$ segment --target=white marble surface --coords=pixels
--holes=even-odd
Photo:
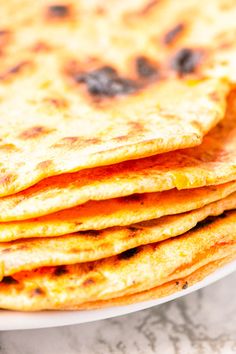
[[[0,354],[123,354],[151,354],[155,353],[166,354],[236,354],[236,273],[210,286],[180,299],[161,306],[118,318],[88,324],[49,329],[6,332],[0,332]]]

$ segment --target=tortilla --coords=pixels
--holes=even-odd
[[[99,230],[115,226],[124,226],[161,217],[163,216],[177,214],[203,207],[205,205],[221,199],[236,191],[236,182],[231,182],[221,185],[198,188],[191,190],[186,190],[178,191],[174,189],[169,191],[145,194],[137,194],[126,197],[107,200],[105,201],[92,201],[76,207],[41,217],[21,221],[3,222],[0,223],[0,242],[6,242],[22,238],[43,237],[47,237],[63,235],[80,231],[93,230]],[[3,211],[0,220],[5,216]],[[236,196],[235,192],[232,200]]]
[[[226,97],[230,89],[233,75],[229,75],[227,67],[232,65],[226,61],[226,72],[222,72],[222,63],[219,59],[219,53],[224,54],[227,40],[227,53],[235,49],[235,42],[228,38],[235,30],[235,4],[225,5],[225,0],[208,1],[209,18],[205,13],[205,7],[198,1],[184,1],[176,6],[173,1],[162,1],[162,5],[150,6],[149,0],[138,3],[120,5],[117,0],[109,7],[102,3],[72,0],[61,5],[53,4],[49,1],[10,0],[1,4],[1,52],[0,91],[1,138],[0,151],[1,170],[0,179],[0,196],[13,194],[30,186],[47,177],[88,168],[113,164],[130,159],[135,159],[200,144],[204,135],[223,118]],[[199,36],[199,26],[204,34]],[[224,20],[220,21],[223,12]]]
[[[7,291],[5,291],[0,300],[2,308],[21,311],[36,311],[44,309],[59,310],[73,310],[93,308],[98,308],[110,306],[115,306],[134,302],[138,302],[142,299],[149,299],[166,296],[181,289],[179,286],[183,280],[182,289],[184,289],[190,285],[192,285],[199,280],[200,276],[204,277],[204,274],[196,274],[199,266],[203,270],[204,265],[210,265],[215,264],[215,270],[217,263],[221,263],[222,257],[224,260],[228,259],[235,260],[236,255],[235,250],[232,246],[222,246],[225,252],[216,252],[213,254],[209,255],[207,260],[194,264],[190,271],[197,275],[197,280],[192,277],[189,280],[189,274],[187,270],[181,274],[177,274],[173,273],[171,278],[172,282],[167,281],[163,284],[153,289],[152,288],[149,294],[149,290],[139,293],[121,297],[95,301],[87,302],[77,305],[77,301],[69,302],[69,304],[64,302],[58,304],[54,299],[54,303],[49,305],[46,300],[43,304],[42,298],[44,294],[39,287],[35,289],[27,296],[24,297],[24,293],[19,293],[18,291],[8,298]],[[33,305],[32,297],[41,298],[37,306],[35,300]],[[6,278],[6,281],[13,281],[12,278]],[[182,279],[178,277],[182,275]],[[206,275],[210,274],[208,271]],[[187,275],[183,276],[185,272]],[[57,296],[54,292],[55,298]],[[14,296],[15,301],[12,300]]]
[[[173,188],[182,189],[187,189],[218,184],[236,180],[236,100],[236,91],[232,91],[228,99],[228,106],[225,119],[205,137],[203,143],[198,147],[190,149],[179,150],[175,152],[158,155],[148,158],[124,162],[116,165],[77,172],[49,178],[26,190],[11,196],[0,198],[0,216],[2,220],[22,219],[49,213],[79,205],[91,200],[101,200],[113,198],[139,193],[147,193],[168,190]]]
[[[39,238],[23,240],[12,242],[0,243],[0,261],[2,265],[1,280],[4,275],[7,276],[23,270],[29,270],[44,266],[51,266],[65,264],[72,264],[84,262],[89,262],[113,256],[139,246],[151,243],[159,242],[182,234],[195,227],[198,222],[203,222],[209,216],[215,216],[220,215],[227,210],[236,209],[236,192],[224,199],[208,205],[202,208],[190,212],[172,216],[168,216],[125,227],[115,227],[100,231],[94,230],[72,234],[51,238]]]
[[[236,211],[226,213],[225,218],[218,217],[209,224],[178,237],[161,242],[130,249],[116,256],[94,262],[54,267],[45,267],[31,271],[19,272],[10,277],[5,277],[0,284],[0,307],[9,309],[32,310],[48,309],[75,306],[92,301],[102,300],[129,295],[147,290],[173,280],[187,276],[199,268],[209,263],[236,253]]]
[[[97,301],[92,302],[83,304],[76,307],[70,308],[63,308],[69,310],[95,309],[107,307],[120,306],[151,300],[153,300],[171,295],[172,294],[179,291],[183,291],[189,287],[204,279],[204,278],[212,273],[221,267],[235,259],[236,255],[234,254],[221,259],[210,263],[198,269],[194,272],[184,278],[174,280],[152,289],[139,293],[114,299]]]

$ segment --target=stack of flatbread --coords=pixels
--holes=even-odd
[[[185,289],[225,264],[236,258],[236,88],[236,4],[234,0],[211,0],[203,2],[198,0],[133,0],[53,1],[9,0],[1,3],[0,22],[0,253],[0,308],[27,311],[50,309],[80,309],[119,305],[157,298]]]

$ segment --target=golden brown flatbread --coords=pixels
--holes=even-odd
[[[182,1],[177,5],[173,0],[157,2],[150,6],[150,0],[125,2],[114,1],[108,6],[100,1],[91,2],[71,0],[62,4],[55,4],[50,1],[10,0],[1,4],[0,22],[1,26],[0,39],[1,51],[0,90],[1,139],[0,150],[1,171],[0,178],[0,196],[13,194],[30,186],[47,177],[93,167],[113,164],[130,159],[139,158],[200,144],[204,135],[223,118],[225,107],[225,98],[235,77],[230,55],[235,49],[234,33],[236,8],[235,3],[224,0],[211,0],[203,6],[198,0]]]
[[[5,277],[0,284],[0,307],[9,309],[28,310],[56,309],[58,308],[79,306],[83,303],[125,296],[144,291],[161,285],[173,280],[185,277],[205,265],[236,253],[236,211],[231,211],[222,217],[218,217],[209,224],[176,238],[127,250],[119,255],[94,262],[64,266],[40,268],[32,271],[19,272],[9,277]]]
[[[82,310],[95,309],[107,307],[120,306],[151,300],[153,300],[167,296],[168,296],[176,292],[182,291],[195,284],[203,279],[221,267],[235,259],[236,257],[235,252],[233,254],[224,258],[211,262],[204,266],[198,269],[191,274],[183,278],[168,282],[162,285],[152,289],[143,292],[121,297],[108,300],[95,301],[70,308],[63,308],[69,310]]]
[[[158,242],[180,235],[195,227],[198,222],[203,222],[209,216],[217,216],[228,210],[236,208],[236,193],[235,193],[223,199],[199,209],[186,213],[171,216],[167,216],[141,223],[131,225],[127,227],[115,227],[103,230],[93,230],[66,235],[59,237],[48,238],[44,237],[18,240],[14,242],[8,242],[0,243],[0,263],[2,263],[2,269],[1,278],[5,275],[10,275],[23,270],[29,270],[37,268],[41,266],[48,266],[64,264],[73,264],[83,262],[89,262],[108,257],[121,253],[142,245]]]
[[[91,201],[73,208],[62,210],[58,212],[30,219],[27,217],[40,216],[43,210],[36,211],[32,209],[32,214],[25,215],[22,210],[22,214],[8,216],[11,212],[7,210],[2,210],[0,217],[0,240],[7,230],[12,230],[16,227],[16,231],[20,234],[27,236],[27,232],[26,228],[32,231],[28,230],[28,236],[41,234],[41,231],[37,231],[37,227],[43,227],[45,236],[50,236],[51,233],[47,233],[46,229],[52,225],[51,230],[55,230],[51,235],[59,235],[64,233],[94,229],[101,229],[113,226],[121,226],[160,217],[166,215],[176,214],[199,208],[205,205],[225,197],[236,191],[236,181],[232,181],[221,185],[210,186],[188,190],[183,190],[179,191],[175,189],[168,191],[153,193],[134,194],[130,196],[98,201]],[[13,222],[5,222],[3,221],[12,221]]]
[[[0,222],[0,242],[6,242],[18,239],[24,238],[47,237],[63,235],[80,231],[93,230],[99,230],[115,226],[124,226],[169,215],[178,214],[203,207],[203,206],[218,200],[221,202],[221,200],[236,191],[236,182],[234,181],[221,185],[204,187],[191,190],[186,190],[178,191],[174,189],[169,191],[144,194],[137,194],[121,198],[111,199],[104,201],[91,201],[79,206],[61,211],[41,217],[25,220],[6,222]],[[235,201],[235,192],[229,200]],[[4,220],[4,213],[0,218]],[[222,201],[223,205],[227,202]]]
[[[143,159],[129,161],[111,166],[77,172],[49,178],[24,191],[12,196],[0,198],[0,220],[7,220],[22,219],[49,213],[82,204],[89,200],[101,200],[129,195],[135,193],[140,193],[162,191],[174,188],[183,189],[214,185],[231,181],[236,179],[236,91],[232,91],[228,99],[228,106],[225,118],[220,124],[205,137],[203,142],[199,147],[158,155]]]

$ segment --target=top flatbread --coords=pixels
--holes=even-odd
[[[0,24],[1,63],[0,78],[0,113],[1,117],[0,132],[1,136],[0,153],[1,168],[0,173],[0,196],[12,194],[29,186],[46,177],[96,166],[106,165],[200,144],[204,135],[223,118],[226,96],[229,89],[229,75],[222,68],[222,54],[231,52],[235,45],[230,36],[235,27],[235,3],[209,0],[207,15],[200,1],[182,1],[178,5],[171,1],[152,2],[148,1],[113,1],[108,7],[104,1],[86,2],[70,1],[58,5],[49,1],[10,0],[1,4]]]
[[[30,218],[51,213],[85,203],[89,200],[101,200],[129,195],[135,193],[141,193],[163,191],[175,188],[180,189],[187,189],[205,186],[215,185],[226,182],[236,180],[236,91],[232,92],[228,99],[228,107],[224,120],[205,137],[203,142],[200,146],[190,149],[180,150],[142,159],[124,162],[119,164],[52,177],[44,180],[34,186],[14,195],[0,198],[0,220],[5,221]],[[104,213],[104,205],[100,209]],[[176,195],[174,191],[169,194]]]

